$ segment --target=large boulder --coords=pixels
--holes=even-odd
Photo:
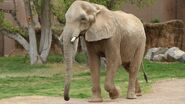
[[[148,60],[157,61],[164,61],[165,57],[164,58],[164,54],[168,49],[169,48],[164,48],[160,47],[158,48],[152,48],[148,50],[144,58]]]
[[[177,47],[173,47],[169,49],[165,52],[164,56],[166,60],[170,62],[175,61],[177,61],[181,59],[181,58],[185,53],[185,52],[181,50]]]
[[[157,54],[159,55],[154,55],[152,61],[165,61],[166,60],[164,54]]]
[[[185,63],[185,54],[178,60],[181,62]]]
[[[148,60],[152,60],[154,53],[158,51],[160,49],[158,48],[151,48],[150,50],[149,48],[144,58]]]

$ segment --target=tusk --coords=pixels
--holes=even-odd
[[[71,40],[72,44],[76,39],[77,37],[73,37]]]
[[[61,41],[63,37],[62,34],[59,38],[60,42]]]

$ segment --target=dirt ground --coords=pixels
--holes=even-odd
[[[120,98],[115,100],[110,100],[108,99],[101,103],[98,103],[99,104],[185,104],[185,79],[175,79],[171,80],[166,80],[160,81],[154,84],[152,89],[151,93],[145,94],[144,95],[133,100],[129,100],[124,98]],[[69,101],[68,102],[64,101],[62,97],[53,97],[35,96],[27,96],[23,97],[15,97],[7,99],[4,99],[0,100],[0,104],[92,104],[92,103],[88,103],[87,100],[81,99],[72,99]],[[93,103],[95,104],[97,104],[97,103]]]

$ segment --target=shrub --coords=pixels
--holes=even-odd
[[[87,62],[87,54],[83,52],[79,52],[81,53],[77,53],[75,57],[75,61],[81,64],[86,64]]]

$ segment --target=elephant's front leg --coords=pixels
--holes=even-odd
[[[99,70],[100,66],[100,60],[99,56],[98,56],[94,54],[95,55],[91,54],[89,56],[89,64],[91,73],[92,85],[93,85],[92,89],[92,93],[93,95],[91,99],[89,99],[89,102],[101,102],[103,101],[101,95],[100,80],[100,74],[99,76],[100,72],[100,68]]]
[[[109,95],[111,99],[115,99],[119,97],[119,92],[114,84],[114,78],[118,68],[119,68],[120,64],[121,64],[120,57],[116,57],[114,54],[114,57],[108,57],[107,60],[107,70],[105,82],[105,86],[104,86],[106,91],[109,92]]]

